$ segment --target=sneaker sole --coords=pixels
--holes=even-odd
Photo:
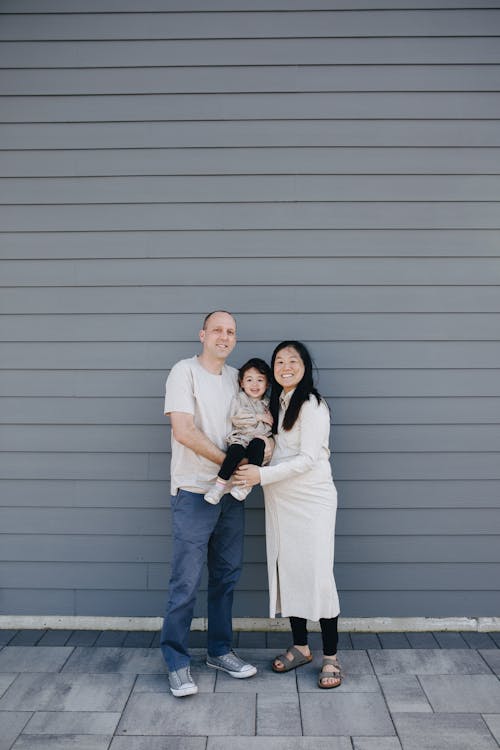
[[[174,697],[184,697],[190,695],[196,694],[198,692],[198,688],[195,684],[194,686],[189,686],[182,688],[182,687],[177,689],[170,687],[170,690]]]
[[[231,671],[225,668],[218,665],[212,664],[207,661],[206,663],[208,667],[221,670],[222,671],[237,679],[242,679],[247,678],[253,676],[257,673],[257,667],[252,667],[244,672],[237,672]]]

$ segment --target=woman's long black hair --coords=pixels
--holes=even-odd
[[[303,403],[308,400],[311,395],[315,396],[319,404],[323,399],[315,387],[313,381],[313,364],[312,359],[305,345],[297,341],[282,341],[274,350],[271,361],[272,383],[270,401],[270,410],[273,417],[273,434],[276,434],[278,428],[279,398],[283,389],[276,381],[274,377],[274,366],[277,355],[280,351],[286,348],[292,348],[297,351],[304,365],[305,371],[302,379],[296,387],[293,393],[284,417],[283,425],[283,429],[288,431],[292,428],[296,421]]]

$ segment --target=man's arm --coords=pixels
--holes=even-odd
[[[218,465],[221,465],[225,457],[225,453],[221,450],[200,430],[195,426],[193,415],[182,412],[172,412],[169,414],[174,437],[178,442],[192,450],[197,454],[213,462]]]

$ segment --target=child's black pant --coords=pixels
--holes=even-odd
[[[227,453],[219,471],[218,476],[225,481],[229,479],[240,462],[243,458],[247,458],[250,464],[261,466],[263,462],[265,449],[265,442],[259,438],[253,438],[246,448],[239,444],[233,444],[228,447]]]

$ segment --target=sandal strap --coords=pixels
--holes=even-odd
[[[325,675],[335,678],[342,677],[342,670],[340,665],[336,656],[323,656],[322,670],[320,673],[320,678]],[[336,668],[334,671],[325,671],[324,669],[325,665],[330,665]]]
[[[304,658],[304,654],[303,654],[293,645],[287,649],[284,653],[280,654],[274,658],[273,662],[280,661],[284,665],[293,663],[295,659],[300,659]],[[294,658],[292,661],[287,656],[288,652],[292,654]]]
[[[293,645],[292,644],[287,651],[292,654],[293,654],[294,658],[305,658],[305,655],[297,648]]]

